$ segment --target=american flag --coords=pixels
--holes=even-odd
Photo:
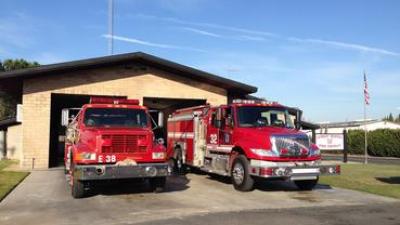
[[[368,86],[366,74],[364,71],[364,100],[366,105],[369,105],[370,103],[370,98],[368,90]]]

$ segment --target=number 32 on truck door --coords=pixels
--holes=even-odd
[[[217,134],[210,134],[210,144],[217,144],[217,140],[218,138]]]

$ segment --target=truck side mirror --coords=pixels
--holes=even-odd
[[[230,127],[233,127],[233,119],[229,116],[225,118],[225,124]]]
[[[222,127],[222,108],[218,108],[217,111],[215,123],[215,127],[220,128]]]
[[[297,110],[296,113],[295,125],[296,129],[300,130],[301,128],[301,120],[302,112],[301,110]]]
[[[160,111],[158,113],[158,123],[157,125],[159,128],[163,128],[164,124],[164,113]]]
[[[68,126],[69,122],[69,109],[62,109],[61,124],[61,125],[65,127]]]
[[[217,128],[221,128],[222,126],[222,120],[216,120],[215,123],[215,127]]]

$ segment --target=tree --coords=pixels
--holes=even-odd
[[[390,113],[388,119],[388,121],[393,122],[394,120],[392,113]]]
[[[27,61],[24,59],[5,59],[2,66],[4,71],[10,71],[14,70],[27,68],[39,66],[39,63],[35,61],[31,62]]]
[[[16,96],[11,95],[6,92],[2,87],[0,82],[0,120],[6,118],[15,116],[16,111],[16,107],[17,101]],[[2,62],[0,60],[0,77],[2,72],[10,71],[14,70],[40,66],[36,61],[30,62],[26,60],[22,59],[7,59]]]

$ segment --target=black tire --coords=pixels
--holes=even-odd
[[[73,181],[71,188],[71,193],[74,198],[81,198],[85,197],[86,193],[85,188],[85,184],[83,182],[73,178],[70,178],[74,180]]]
[[[235,189],[240,191],[245,192],[253,190],[254,186],[254,180],[249,173],[249,162],[247,158],[243,155],[238,155],[234,160],[232,165],[231,174],[231,178],[233,185]]]
[[[314,180],[304,180],[294,181],[294,182],[299,189],[302,190],[311,190],[317,185],[318,181],[318,179]]]
[[[186,167],[183,162],[182,150],[180,148],[176,148],[175,150],[174,159],[173,157],[174,163],[174,167],[173,171],[177,174],[181,175],[185,175],[186,173]]]
[[[150,186],[152,191],[158,192],[162,192],[165,188],[166,184],[166,177],[158,177],[154,178],[150,178],[149,181]]]
[[[178,174],[177,163],[175,158],[170,158],[168,161],[168,170],[171,174],[176,175]]]

